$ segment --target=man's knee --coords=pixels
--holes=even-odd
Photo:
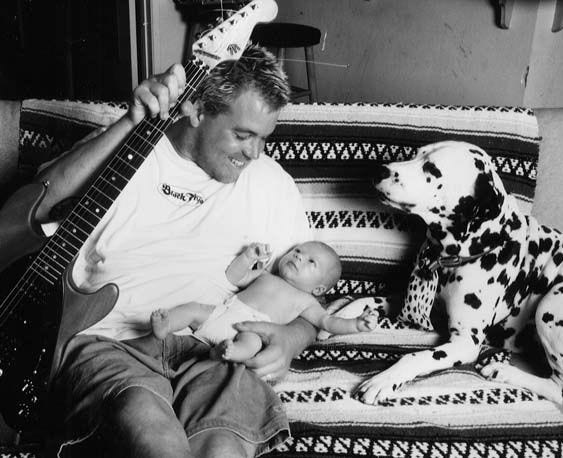
[[[125,390],[105,405],[105,415],[106,421],[103,427],[104,435],[117,447],[127,449],[125,456],[152,456],[149,450],[161,451],[161,455],[154,456],[188,456],[189,447],[185,432],[172,409],[164,400],[147,389],[137,387],[133,387]]]
[[[211,429],[199,433],[189,438],[190,448],[195,456],[203,458],[249,458],[255,456],[256,449],[256,445],[245,440],[240,436],[226,429]]]

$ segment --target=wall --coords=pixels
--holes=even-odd
[[[398,102],[448,104],[553,106],[563,106],[563,86],[560,82],[563,66],[563,31],[556,34],[550,32],[555,0],[516,0],[509,29],[501,29],[496,24],[496,0],[277,0],[279,11],[277,20],[313,25],[322,31],[321,44],[315,48],[317,62],[325,62],[332,65],[316,65],[320,101],[337,102]],[[172,1],[153,0],[156,32],[155,49],[155,70],[161,71],[183,57],[186,27]],[[305,82],[304,64],[288,61],[285,67],[293,81],[301,85]],[[287,58],[304,59],[302,50],[289,50]]]
[[[563,107],[563,30],[556,33],[551,32],[556,0],[540,0],[539,5],[531,55],[528,83],[524,97],[524,105],[535,107]]]
[[[514,105],[522,103],[524,92],[523,76],[526,75],[536,18],[536,3],[528,1],[516,1],[509,30],[499,29],[495,24],[495,10],[488,0],[346,0],[283,0],[278,3],[280,10],[277,21],[292,21],[313,25],[321,29],[323,40],[316,50],[318,60],[349,65],[348,69],[319,66],[319,92],[322,100],[333,101],[413,102],[417,103]],[[286,68],[295,77],[300,79],[302,73],[293,62]]]

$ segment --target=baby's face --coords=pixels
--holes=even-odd
[[[281,258],[278,265],[279,276],[300,290],[310,293],[318,286],[327,284],[328,274],[334,263],[333,255],[322,245],[316,242],[306,242],[295,247]]]

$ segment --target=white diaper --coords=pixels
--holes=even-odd
[[[235,295],[228,299],[221,305],[217,306],[212,313],[200,326],[193,334],[193,336],[211,345],[217,344],[226,339],[231,339],[239,332],[233,328],[233,324],[243,321],[261,321],[272,322],[269,316],[245,304]]]

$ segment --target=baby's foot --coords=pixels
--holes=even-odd
[[[168,310],[164,309],[159,309],[152,312],[150,319],[153,335],[159,339],[165,339],[169,332],[170,326],[169,319]]]
[[[234,345],[232,339],[226,339],[221,342],[213,347],[210,352],[211,359],[230,361],[233,355],[233,349]]]

